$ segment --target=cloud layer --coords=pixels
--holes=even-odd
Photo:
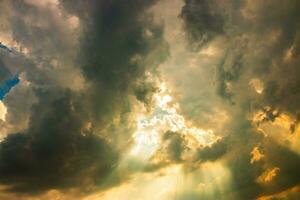
[[[300,3],[295,0],[280,1],[218,0],[130,0],[125,3],[120,0],[103,1],[57,0],[38,1],[34,0],[5,0],[0,2],[0,41],[13,51],[5,51],[4,45],[0,52],[0,82],[10,79],[13,74],[19,74],[20,83],[2,96],[6,95],[0,107],[0,182],[3,198],[44,199],[57,197],[63,199],[150,199],[155,192],[155,199],[167,200],[174,199],[288,199],[299,199],[300,135],[299,121],[300,117],[299,39]]]

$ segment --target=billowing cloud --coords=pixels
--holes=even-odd
[[[233,181],[236,186],[232,191],[242,198],[251,199],[260,196],[274,194],[296,187],[299,183],[288,175],[294,170],[290,166],[298,166],[298,154],[290,145],[278,144],[279,140],[274,139],[271,131],[265,132],[264,124],[275,124],[277,118],[288,115],[291,119],[289,127],[282,137],[288,138],[290,134],[295,134],[299,114],[298,101],[299,96],[297,91],[299,79],[296,75],[298,69],[297,64],[299,59],[294,49],[297,45],[299,28],[297,22],[300,16],[296,10],[299,8],[299,3],[295,1],[282,2],[278,1],[255,2],[247,1],[226,1],[222,2],[212,1],[185,1],[181,16],[185,24],[188,43],[195,44],[200,44],[200,49],[193,49],[200,52],[213,47],[221,50],[221,56],[217,57],[218,64],[209,66],[215,69],[215,91],[220,97],[228,102],[224,108],[231,119],[224,127],[230,134],[230,140],[226,143],[232,147],[225,157],[232,174]],[[269,183],[264,183],[256,180],[264,175],[268,177]],[[296,156],[291,160],[280,161],[279,157],[284,158]],[[262,150],[262,154],[258,154],[258,145]],[[261,117],[252,120],[250,116]],[[270,12],[265,11],[270,7]],[[208,38],[205,43],[203,38]],[[205,12],[200,11],[205,8]]]
[[[34,0],[5,0],[0,2],[0,49],[0,83],[6,83],[17,73],[20,80],[17,86],[10,90],[6,88],[0,107],[0,198],[7,199],[99,199],[159,199],[163,200],[178,199],[299,199],[300,136],[299,77],[299,39],[300,3],[294,0],[280,1],[218,0],[130,0],[125,3],[120,0],[103,1],[57,0],[38,1]]]
[[[28,123],[17,133],[10,131],[0,146],[0,183],[7,186],[6,191],[30,193],[43,192],[52,189],[59,189],[80,187],[82,192],[89,192],[97,188],[104,188],[115,183],[110,177],[118,164],[119,150],[130,143],[131,125],[129,114],[135,94],[138,101],[147,101],[144,97],[136,93],[137,88],[146,87],[144,81],[147,70],[152,71],[166,56],[161,56],[156,61],[156,56],[161,53],[168,54],[161,36],[162,32],[161,26],[151,23],[151,17],[145,13],[145,9],[154,3],[154,1],[141,2],[137,1],[132,1],[125,5],[118,1],[108,2],[90,1],[78,11],[71,6],[77,6],[75,1],[50,2],[45,6],[35,1],[6,1],[1,3],[11,9],[8,24],[11,28],[11,39],[19,45],[27,48],[25,53],[20,49],[20,53],[10,56],[18,59],[13,60],[6,55],[2,56],[5,61],[5,67],[10,67],[18,62],[24,66],[18,68],[23,75],[22,84],[33,92],[32,100],[28,105],[27,114],[22,120],[28,119]],[[15,108],[13,103],[21,104],[21,91],[13,91],[17,94],[11,94],[5,103],[8,114],[5,122],[13,126],[17,115],[20,110]],[[79,20],[80,26],[75,31],[73,22],[69,20],[70,16]],[[113,122],[120,117],[121,121]],[[82,16],[82,11],[88,15]]]
[[[23,192],[36,192],[48,189],[54,189],[80,185],[83,183],[90,184],[94,184],[102,181],[112,170],[117,159],[117,155],[106,141],[88,132],[83,135],[83,130],[85,115],[78,106],[78,102],[73,98],[71,94],[66,94],[58,99],[50,100],[46,100],[50,94],[43,94],[39,100],[44,102],[35,106],[31,118],[29,129],[24,133],[10,134],[1,144],[0,158],[1,162],[0,171],[1,182],[9,185],[8,190]]]

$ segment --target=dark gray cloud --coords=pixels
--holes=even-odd
[[[3,83],[3,81],[8,79],[8,78],[11,74],[10,72],[5,66],[2,60],[0,60],[0,71],[1,69],[0,74],[0,82]]]
[[[202,47],[210,41],[216,36],[223,33],[224,25],[224,20],[222,16],[217,9],[215,10],[216,5],[216,1],[200,0],[185,0],[185,4],[182,10],[181,16],[184,20],[185,24],[185,27],[188,32],[188,36],[191,40],[190,42],[192,47],[197,49]]]
[[[10,134],[0,143],[0,183],[8,187],[8,191],[31,193],[43,192],[54,189],[80,188],[80,192],[85,193],[113,185],[130,176],[117,173],[120,156],[130,147],[132,133],[136,125],[133,119],[135,103],[142,102],[150,111],[153,101],[153,94],[159,91],[155,81],[147,79],[147,73],[158,74],[157,66],[168,57],[169,49],[163,38],[172,35],[164,34],[164,24],[154,23],[152,15],[147,12],[158,0],[130,0],[125,3],[121,0],[101,1],[59,0],[58,5],[51,3],[43,5],[37,1],[8,0],[0,2],[1,33],[9,34],[19,48],[17,53],[0,52],[0,82],[17,72],[21,72],[21,84],[7,96],[4,103],[7,108],[6,120],[0,122],[0,129]],[[292,119],[287,138],[296,134],[300,117],[299,40],[300,3],[296,0],[255,2],[244,0],[209,1],[205,0],[185,0],[180,16],[188,45],[192,51],[187,53],[175,36],[167,40],[176,44],[178,58],[169,63],[164,73],[173,74],[179,83],[175,84],[193,97],[183,97],[190,118],[197,118],[202,127],[215,129],[211,123],[217,126],[216,134],[223,137],[210,146],[196,148],[196,154],[189,148],[188,139],[179,133],[169,131],[163,134],[161,145],[149,165],[133,160],[127,162],[129,173],[158,170],[172,164],[192,165],[193,170],[186,170],[186,176],[190,173],[201,180],[206,176],[196,168],[221,162],[228,171],[231,187],[210,194],[191,190],[181,191],[178,199],[254,199],[260,196],[269,195],[279,198],[278,193],[284,193],[300,186],[298,169],[300,165],[299,151],[292,148],[288,141],[276,141],[276,133],[263,136],[256,129],[266,124],[272,124],[284,114]],[[262,183],[257,179],[275,167],[279,169],[271,180]],[[264,156],[258,161],[252,162],[252,150],[259,146]],[[296,191],[281,198],[297,199],[300,194]],[[254,123],[252,118],[260,110],[262,118]],[[180,66],[178,72],[169,72],[171,65]],[[255,89],[254,79],[261,84],[262,90]],[[69,20],[75,20],[79,25],[75,29]],[[161,158],[161,163],[151,163],[155,158]]]
[[[10,134],[1,144],[0,149],[0,182],[10,185],[9,190],[21,192],[40,192],[47,189],[51,189],[78,186],[86,187],[92,185],[102,183],[112,170],[116,163],[118,155],[107,142],[90,132],[83,134],[83,129],[86,118],[84,108],[79,106],[80,102],[71,94],[66,93],[57,99],[53,97],[51,93],[44,92],[40,92],[39,104],[34,106],[29,128],[25,133]]]
[[[18,133],[12,133],[0,143],[0,183],[8,186],[8,190],[27,193],[42,192],[52,189],[60,189],[76,187],[80,187],[82,192],[88,192],[95,187],[105,187],[113,181],[105,179],[113,176],[113,171],[118,164],[119,150],[125,148],[124,144],[128,145],[129,137],[132,131],[125,127],[130,120],[127,116],[131,109],[130,96],[136,96],[137,99],[146,103],[150,97],[152,92],[148,83],[144,83],[146,71],[155,69],[157,65],[165,59],[166,51],[162,38],[163,28],[159,25],[153,25],[151,16],[145,15],[145,9],[152,5],[156,2],[131,0],[125,4],[120,1],[67,1],[62,1],[58,8],[51,8],[39,7],[24,1],[15,0],[7,3],[15,14],[10,19],[14,40],[29,49],[29,54],[23,57],[22,63],[33,64],[27,69],[23,69],[26,76],[31,85],[35,100],[30,107],[28,128]],[[82,23],[81,27],[82,31],[80,37],[74,37],[70,30],[64,31],[65,23],[57,18],[57,12],[65,10],[71,15],[77,16]],[[68,89],[71,81],[77,82],[67,77],[73,71],[81,73],[87,85],[84,90]],[[57,82],[56,76],[62,73],[56,69],[53,62],[61,65],[68,81],[65,85]],[[153,50],[157,51],[155,57],[162,53],[156,61],[154,57],[148,56]],[[13,96],[7,104],[9,111],[13,109]],[[122,121],[118,124],[112,123],[115,117],[120,117]],[[146,31],[151,32],[151,36],[147,36]]]
[[[186,161],[183,157],[184,153],[188,151],[187,142],[184,136],[179,132],[168,131],[163,134],[162,135],[162,143],[150,160],[150,162],[146,165],[144,167],[143,171],[148,172],[152,172],[159,169],[163,168],[171,164],[177,163],[183,163]]]
[[[217,66],[206,66],[215,68],[216,76],[216,82],[215,87],[218,95],[223,99],[229,100],[231,106],[227,108],[232,118],[225,129],[230,133],[230,139],[226,144],[232,147],[225,155],[229,167],[231,171],[235,187],[232,191],[242,199],[252,199],[264,194],[273,194],[281,192],[299,185],[295,168],[300,164],[298,155],[289,149],[278,144],[269,138],[258,137],[255,129],[250,122],[249,116],[258,111],[263,112],[265,117],[260,123],[272,122],[283,113],[290,115],[297,121],[299,117],[299,77],[295,74],[299,74],[299,58],[298,54],[299,38],[299,12],[300,4],[296,1],[266,1],[262,2],[240,1],[233,1],[229,0],[224,2],[210,1],[186,1],[181,13],[190,44],[203,44],[206,37],[206,46],[210,45],[212,41],[221,40],[220,45],[224,52]],[[267,187],[258,184],[256,180],[266,168],[277,167],[282,169],[277,176],[272,184]],[[264,164],[258,162],[254,165],[250,164],[251,157],[249,153],[254,146],[261,143],[265,147],[266,157]],[[258,79],[265,85],[261,95],[251,92],[252,88],[249,85],[254,78]],[[297,125],[293,124],[290,129],[293,133]]]
[[[214,161],[221,158],[228,150],[229,146],[228,148],[228,138],[224,138],[217,141],[213,144],[210,146],[209,146],[199,149],[197,155],[198,153],[197,159],[198,159],[202,162],[210,161]]]
[[[176,133],[169,131],[170,132],[166,132],[163,137],[163,141],[165,144],[165,150],[168,156],[167,160],[168,159],[172,160],[174,162],[178,162],[182,161],[182,157],[181,159],[182,154],[185,149],[184,141],[184,137],[179,134],[181,133]]]
[[[218,140],[211,145],[207,146],[200,146],[202,145],[194,146],[189,145],[192,139],[183,134],[179,132],[167,131],[162,136],[162,143],[156,153],[152,156],[152,161],[155,161],[153,164],[150,160],[150,164],[146,167],[145,171],[153,171],[167,166],[174,163],[186,165],[187,169],[195,170],[195,166],[199,167],[202,163],[209,162],[213,162],[221,159],[230,149],[230,143],[234,141],[229,142],[229,138],[223,138]]]
[[[278,175],[274,177],[273,183],[266,185],[264,189],[264,194],[272,194],[280,192],[284,192],[284,191],[299,185],[300,183],[299,173],[300,159],[299,155],[287,148],[276,143],[276,142],[267,140],[264,146],[264,151],[266,155],[265,162],[265,168],[269,167],[270,168],[275,166],[279,168]]]
[[[88,90],[89,95],[87,99],[87,105],[88,109],[93,110],[92,114],[97,126],[101,127],[110,123],[113,116],[117,113],[121,113],[125,114],[131,112],[130,96],[135,95],[137,99],[146,103],[151,97],[152,91],[147,89],[150,83],[145,83],[146,79],[146,71],[152,72],[160,62],[165,59],[166,50],[164,42],[162,38],[163,30],[161,26],[153,24],[150,16],[144,14],[145,9],[149,6],[155,3],[155,1],[130,1],[125,4],[118,1],[106,2],[98,2],[93,6],[82,7],[88,10],[92,18],[85,19],[86,28],[85,35],[82,39],[82,44],[79,53],[79,61],[83,75],[91,86]],[[111,131],[109,137],[126,145],[131,132],[129,129],[120,135],[117,131]],[[155,50],[157,56],[153,59],[149,54]],[[149,96],[146,98],[141,98],[139,91],[144,91],[143,96]],[[70,10],[74,10],[71,4],[66,1],[67,6],[71,6]],[[146,31],[152,32],[151,36],[147,37]],[[116,127],[111,126],[111,130],[116,130]],[[120,115],[123,121],[128,120]]]

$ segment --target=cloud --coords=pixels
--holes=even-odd
[[[1,48],[8,51],[8,52],[12,52],[13,51],[6,46],[1,43],[0,44],[0,48]]]
[[[198,150],[198,159],[202,162],[210,161],[214,161],[221,158],[227,151],[227,147],[228,143],[226,140],[228,139],[223,139],[225,138],[219,140],[210,146],[205,147]]]
[[[127,131],[119,130],[120,124],[110,126],[112,118],[116,117],[121,118],[121,121],[128,121],[126,115],[130,115],[130,111],[132,110],[131,101],[132,96],[136,96],[138,100],[146,102],[150,98],[152,91],[145,88],[153,83],[146,82],[147,78],[146,76],[147,72],[153,72],[160,62],[164,60],[167,54],[167,49],[162,37],[163,31],[162,26],[153,23],[151,17],[144,13],[147,8],[155,3],[155,1],[147,1],[143,3],[139,1],[130,1],[125,5],[118,1],[100,3],[95,1],[92,8],[89,4],[80,8],[88,11],[90,18],[86,19],[84,16],[80,19],[85,20],[86,30],[85,35],[82,39],[78,56],[79,61],[82,73],[90,87],[87,90],[88,96],[86,104],[93,117],[96,130],[103,131],[103,127],[108,126],[108,129],[115,130],[109,132],[108,136],[117,141],[120,141],[120,145],[128,145],[128,141],[132,132],[129,127]],[[67,1],[62,3],[65,5],[67,10],[76,11],[73,2],[69,5]],[[141,90],[146,91],[145,96],[150,96],[145,99],[141,98],[137,90]],[[77,11],[79,16],[81,16],[81,11]],[[151,31],[150,36],[145,33]],[[120,131],[124,132],[122,134],[118,133]],[[125,127],[128,126],[124,123]]]
[[[293,120],[297,121],[299,113],[298,92],[299,78],[294,75],[298,73],[299,56],[296,49],[299,44],[299,29],[297,22],[300,16],[296,11],[300,6],[298,2],[290,1],[283,3],[279,1],[254,2],[248,1],[228,1],[223,2],[209,1],[186,1],[181,13],[185,30],[189,44],[195,45],[199,48],[191,49],[199,54],[209,47],[219,49],[219,55],[211,58],[211,64],[205,66],[215,71],[215,82],[214,89],[219,98],[227,101],[218,105],[229,115],[229,119],[222,128],[231,137],[225,144],[231,147],[224,157],[231,172],[234,185],[232,192],[244,199],[251,199],[263,194],[275,194],[296,186],[298,182],[288,175],[293,169],[286,170],[292,166],[298,166],[300,156],[287,147],[282,147],[269,136],[263,137],[259,136],[259,123],[257,127],[248,117],[262,111],[264,118],[260,123],[272,122],[284,113],[290,116]],[[263,186],[255,181],[264,171],[278,166],[279,171],[268,187]],[[265,157],[251,166],[251,152],[256,145],[262,147]],[[259,80],[262,92],[257,92],[255,88],[251,88],[251,83],[254,79]],[[278,156],[283,158],[293,157],[294,164],[287,160],[281,162]],[[293,124],[291,128],[294,133],[297,125]],[[199,57],[199,68],[204,67]],[[266,12],[267,8],[272,8],[270,12]],[[286,133],[286,137],[291,133]]]
[[[80,7],[80,11],[75,8],[79,1],[62,1],[58,4],[49,2],[48,8],[32,2],[14,0],[6,3],[12,13],[9,23],[12,33],[12,39],[28,49],[27,53],[20,53],[15,62],[20,62],[29,66],[22,70],[27,88],[33,93],[32,100],[28,104],[27,116],[28,120],[27,126],[16,133],[11,131],[0,145],[0,183],[8,186],[7,191],[25,193],[34,193],[45,192],[51,189],[79,188],[84,193],[108,187],[119,182],[113,180],[114,172],[118,163],[121,149],[128,148],[132,131],[130,114],[133,98],[146,102],[147,100],[136,93],[136,88],[148,87],[145,78],[146,72],[154,70],[158,64],[165,59],[167,50],[162,38],[163,29],[161,25],[153,24],[151,17],[144,11],[156,1],[140,1],[132,0],[125,5],[120,1],[91,1]],[[6,103],[9,115],[8,121],[16,120],[17,113],[21,109],[14,109],[13,103],[20,105],[23,89],[10,96]],[[69,16],[79,17],[80,28],[74,31],[68,24]],[[5,67],[10,67],[14,62],[11,58],[2,56],[6,60]],[[81,88],[76,87],[77,83],[83,82]],[[117,118],[121,118],[120,122],[115,122]],[[151,34],[145,34],[148,30]],[[148,96],[147,91],[143,95]]]
[[[19,73],[20,84],[7,94],[2,103],[6,111],[5,120],[0,121],[1,140],[0,147],[0,183],[11,200],[16,195],[28,195],[41,193],[36,198],[51,198],[56,195],[64,199],[64,194],[79,194],[75,198],[80,199],[92,192],[97,192],[109,198],[113,191],[131,192],[126,186],[146,189],[136,196],[149,195],[156,187],[146,187],[146,183],[175,181],[177,175],[182,177],[182,188],[176,192],[179,199],[237,199],[276,198],[297,199],[299,186],[298,173],[300,152],[298,147],[300,110],[299,105],[299,11],[300,3],[292,0],[255,2],[248,0],[226,0],[222,1],[192,0],[179,1],[161,0],[130,0],[125,4],[120,0],[105,1],[51,0],[41,3],[35,0],[4,0],[0,4],[1,41],[16,52],[0,51],[0,83]],[[159,85],[164,85],[172,102],[166,102],[167,114],[179,117],[176,121],[164,121],[166,127],[158,129],[161,122],[155,110],[155,97],[161,93]],[[130,153],[137,135],[144,140],[139,144],[157,152],[149,159],[139,160]],[[150,116],[156,127],[145,127],[136,134],[141,118]],[[185,128],[186,132],[166,131],[168,126]],[[211,141],[211,135],[218,139],[213,143],[205,145],[194,138],[199,137],[203,143]],[[161,174],[170,170],[170,178],[157,178]],[[154,131],[156,139],[151,142],[146,140]],[[174,195],[160,194],[161,198],[172,199]]]
[[[194,48],[201,48],[209,42],[216,36],[223,33],[224,21],[223,17],[219,14],[218,10],[213,9],[218,5],[214,1],[200,0],[185,0],[185,4],[182,9],[181,16],[185,22],[185,28],[188,32],[188,37],[192,40],[190,45]]]
[[[29,129],[24,133],[11,134],[1,143],[0,154],[1,165],[0,166],[0,172],[1,182],[10,185],[9,190],[21,192],[39,192],[48,189],[58,189],[66,187],[77,186],[84,184],[91,185],[103,182],[104,178],[109,175],[116,163],[118,156],[106,141],[91,133],[83,135],[82,131],[86,119],[78,104],[71,94],[66,94],[62,97],[52,100],[46,100],[50,94],[44,94],[40,99],[41,103],[35,106],[32,118]]]
[[[186,149],[185,140],[184,136],[179,133],[170,131],[167,131],[167,132],[163,134],[163,138],[162,140],[163,144],[161,145],[161,149],[159,149],[157,153],[162,154],[163,158],[163,162],[167,162],[176,163],[183,161],[182,155]],[[155,159],[155,154],[154,157]]]

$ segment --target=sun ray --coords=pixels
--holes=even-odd
[[[146,160],[150,158],[157,150],[161,143],[161,135],[167,131],[177,132],[187,137],[197,141],[197,145],[201,145],[203,146],[210,145],[220,138],[214,134],[210,129],[206,130],[193,126],[189,125],[183,116],[178,113],[180,108],[178,104],[174,102],[170,92],[167,87],[166,83],[162,82],[160,84],[158,92],[154,96],[154,111],[149,115],[142,115],[137,118],[137,130],[133,135],[134,143],[135,143],[131,151],[131,154]]]

